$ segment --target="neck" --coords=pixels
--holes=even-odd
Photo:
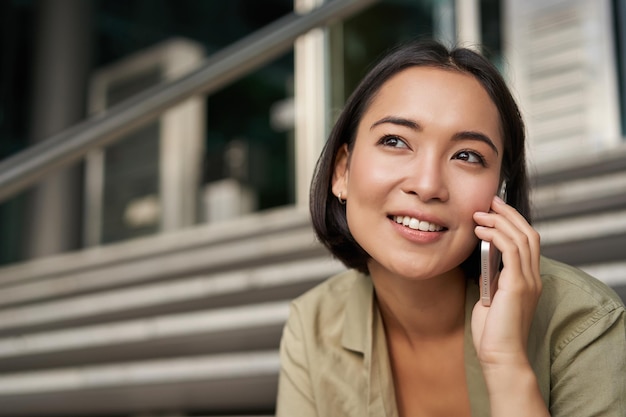
[[[373,273],[372,278],[381,315],[387,332],[390,336],[406,338],[411,344],[431,340],[438,340],[458,334],[464,328],[465,310],[465,298],[466,278],[460,269],[456,269],[441,276],[430,279],[415,281],[397,277],[383,276]]]

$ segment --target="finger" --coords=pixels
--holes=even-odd
[[[505,268],[512,271],[517,275],[526,275],[528,268],[523,266],[525,262],[529,262],[530,258],[528,248],[524,249],[522,244],[520,248],[520,243],[510,236],[512,232],[504,232],[501,222],[499,228],[493,227],[477,226],[475,232],[480,239],[491,242],[502,254],[502,260]]]
[[[484,240],[491,241],[502,253],[502,259],[506,270],[511,272],[512,276],[519,277],[509,284],[516,287],[520,284],[527,286],[534,292],[538,283],[536,278],[537,274],[533,266],[534,262],[532,250],[530,249],[527,236],[506,219],[497,214],[492,213],[487,215],[491,218],[485,223],[492,223],[494,227],[477,226],[476,233],[479,238]],[[479,220],[484,216],[478,215]],[[507,277],[500,277],[505,281]],[[506,286],[506,282],[501,283]]]
[[[500,199],[496,197],[492,204],[492,212],[487,216],[482,213],[476,213],[475,218],[476,223],[480,225],[491,227],[501,230],[508,234],[520,247],[529,248],[530,251],[528,260],[528,264],[534,274],[538,274],[539,270],[540,248],[540,237],[538,233],[516,209],[506,204]]]
[[[540,235],[516,209],[509,205],[496,196],[493,200],[491,208],[494,212],[502,215],[521,231],[526,235],[529,247],[533,256],[533,266],[538,272],[539,265],[540,243]]]

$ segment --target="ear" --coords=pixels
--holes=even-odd
[[[343,144],[341,148],[337,152],[334,163],[334,170],[332,178],[332,191],[335,196],[337,196],[341,193],[343,199],[347,198],[347,190],[349,166],[349,153],[347,144]]]

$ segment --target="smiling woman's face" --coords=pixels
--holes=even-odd
[[[349,229],[356,240],[371,257],[368,266],[371,274],[391,274],[412,279],[424,279],[441,275],[458,267],[470,254],[477,243],[472,216],[476,211],[487,211],[498,188],[503,149],[499,112],[486,91],[474,77],[465,73],[429,67],[410,67],[390,78],[377,93],[359,124],[355,144],[349,156],[345,146],[337,157],[332,185],[334,194],[347,200],[346,212]]]

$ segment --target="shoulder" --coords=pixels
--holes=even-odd
[[[541,261],[540,269],[543,285],[542,300],[548,302],[562,304],[566,302],[567,304],[576,303],[570,306],[574,308],[581,307],[616,309],[623,308],[623,304],[619,296],[609,287],[604,283],[577,268],[542,256]]]
[[[551,341],[553,355],[557,355],[575,340],[579,343],[589,343],[593,340],[599,339],[617,323],[621,322],[623,326],[625,311],[623,302],[615,291],[602,282],[579,269],[547,258],[541,258],[541,274],[543,286],[542,293],[537,307],[535,324],[545,342]],[[622,327],[621,334],[625,333]]]
[[[327,369],[330,373],[332,368],[345,368],[356,369],[360,365],[350,368],[350,364],[354,365],[346,355],[350,356],[344,348],[356,345],[371,333],[368,329],[371,324],[371,308],[373,296],[373,291],[370,278],[353,270],[349,270],[330,278],[291,302],[289,315],[283,336],[283,344],[289,344],[291,340],[297,339],[311,356],[311,361],[316,364],[315,374],[321,369]],[[351,324],[346,327],[346,321]]]
[[[354,283],[359,277],[363,277],[363,275],[352,269],[347,269],[325,280],[295,299],[296,302],[304,302],[311,301],[325,295],[335,295],[343,294],[351,288]]]
[[[623,376],[626,371],[626,316],[624,305],[618,295],[605,284],[577,268],[542,257],[541,262],[542,291],[529,337],[528,346],[529,358],[534,368],[542,392],[554,416],[591,415],[624,416],[625,404],[626,385]],[[571,399],[585,399],[580,401]]]
[[[294,399],[303,392],[308,394],[310,402],[314,402],[315,415],[364,415],[366,406],[362,403],[363,393],[367,391],[368,380],[362,351],[351,349],[355,341],[366,339],[371,332],[367,330],[371,323],[371,307],[373,294],[370,278],[353,270],[349,270],[328,279],[292,301],[288,320],[286,324],[281,342],[281,370],[279,399],[282,404],[293,403],[292,416],[303,408]],[[289,391],[292,386],[297,388]]]
[[[350,294],[358,279],[368,279],[354,270],[347,270],[329,278],[293,300],[291,304],[292,313],[297,313],[303,320],[312,319],[320,320],[329,319],[335,321],[339,318],[347,303]]]

